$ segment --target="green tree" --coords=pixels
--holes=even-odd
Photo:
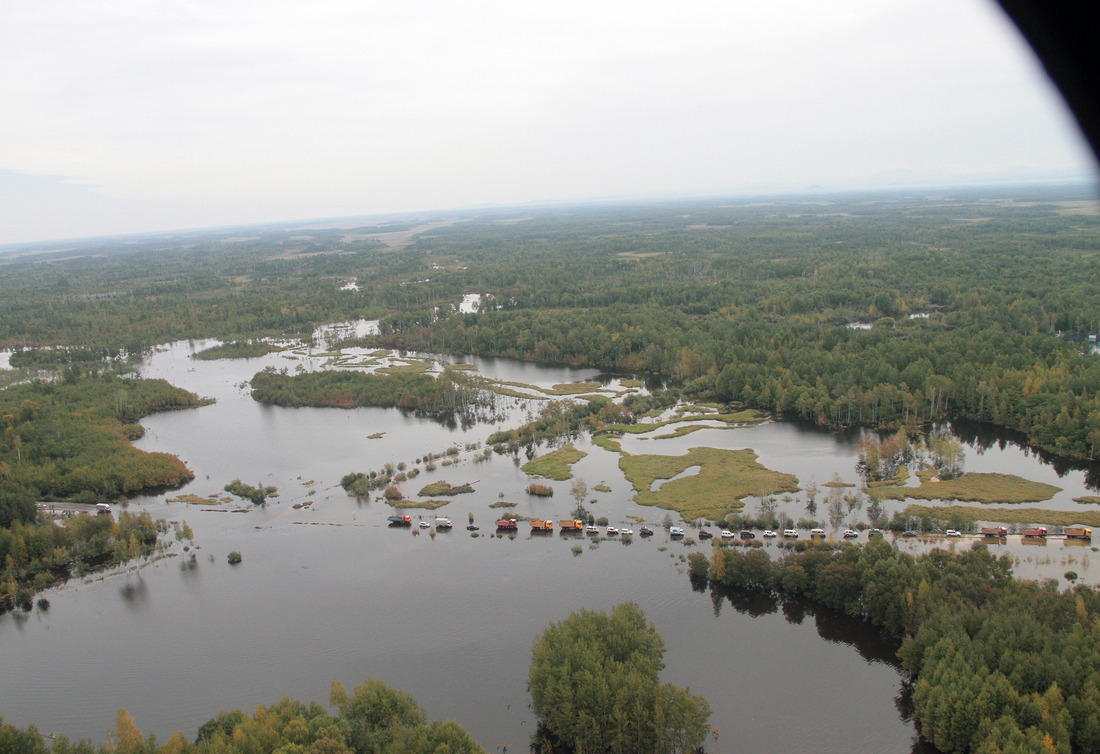
[[[351,750],[355,752],[391,752],[405,754],[416,752],[439,752],[443,754],[471,754],[484,751],[462,727],[453,721],[428,723],[426,713],[409,693],[393,689],[380,681],[371,679],[355,687],[350,697],[340,681],[333,681],[329,702],[338,708],[338,725],[344,733]]]
[[[647,624],[643,611],[634,603],[623,603],[613,608],[610,614],[587,610],[574,613],[560,623],[552,623],[538,638],[533,646],[528,686],[543,735],[532,741],[537,750],[556,744],[577,752],[652,752],[659,754],[690,751],[704,740],[711,709],[703,697],[658,681],[663,666],[664,642],[653,626]]]

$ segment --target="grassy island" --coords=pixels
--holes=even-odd
[[[758,463],[756,453],[750,449],[731,450],[697,447],[682,456],[642,455],[624,454],[618,464],[635,490],[634,502],[678,511],[684,520],[702,518],[717,520],[744,507],[742,498],[765,491],[770,494],[799,491],[798,481],[794,476],[770,470]],[[651,491],[653,483],[661,479],[671,479],[695,466],[699,467],[699,473],[663,483],[657,491]]]
[[[283,350],[282,348],[262,340],[246,340],[242,341],[232,341],[207,348],[193,354],[192,358],[203,360],[255,358]]]
[[[572,478],[571,466],[586,456],[586,453],[575,448],[574,444],[570,443],[560,448],[541,456],[523,465],[522,470],[527,474],[560,481]]]
[[[1014,475],[997,473],[967,473],[954,479],[933,482],[934,472],[926,470],[917,473],[922,482],[919,487],[897,486],[883,486],[875,489],[878,497],[902,500],[908,498],[928,500],[949,500],[987,504],[1017,504],[1041,502],[1049,499],[1062,490],[1058,487],[1025,479]]]

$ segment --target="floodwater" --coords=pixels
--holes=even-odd
[[[0,664],[4,669],[0,713],[7,722],[102,742],[120,707],[162,740],[178,728],[189,735],[221,709],[252,711],[283,696],[325,702],[333,679],[349,687],[373,677],[412,693],[434,719],[457,719],[487,749],[523,750],[534,725],[525,688],[531,645],[546,626],[581,608],[606,609],[626,600],[638,602],[667,642],[665,679],[704,694],[720,737],[707,741],[707,751],[922,751],[907,715],[902,674],[892,659],[893,645],[867,626],[813,606],[692,588],[684,562],[689,546],[668,540],[662,528],[652,539],[593,541],[559,535],[494,537],[492,502],[511,501],[522,516],[561,519],[574,507],[569,482],[551,482],[553,498],[529,498],[522,492],[529,480],[509,455],[475,463],[474,451],[493,430],[523,422],[530,404],[506,398],[507,423],[462,429],[384,409],[290,409],[260,406],[249,398],[246,381],[263,368],[318,369],[322,358],[284,352],[253,360],[199,361],[188,357],[206,343],[176,343],[152,355],[142,372],[218,400],[213,406],[147,417],[140,448],[177,453],[197,475],[183,491],[134,500],[129,509],[189,523],[196,534],[194,556],[173,543],[170,557],[137,568],[77,581],[48,594],[50,609],[0,616]],[[853,482],[856,435],[837,436],[780,423],[745,429],[713,429],[670,440],[623,439],[630,452],[679,454],[696,445],[754,448],[768,467],[822,483],[836,473]],[[337,485],[342,475],[400,463],[423,469],[417,458],[459,447],[457,460],[402,485],[408,496],[430,481],[471,482],[476,491],[437,511],[411,511],[413,517],[449,516],[456,529],[435,534],[385,525],[392,509],[380,501],[356,502]],[[589,454],[573,467],[588,483],[591,512],[619,525],[635,515],[658,524],[666,511],[635,505],[614,455],[581,439],[576,445]],[[540,385],[593,380],[621,392],[623,386],[594,372],[470,358],[488,376]],[[267,506],[168,503],[176,494],[217,495],[234,478],[279,488]],[[1009,445],[967,454],[968,470],[1006,469],[1043,482],[1053,471]],[[1022,568],[1066,556],[1061,542],[1051,541],[1037,557],[1016,544]],[[1055,504],[1086,492],[1083,472],[1070,472],[1052,482],[1065,489]],[[481,529],[475,537],[464,528],[471,513]],[[244,556],[240,566],[226,564],[232,549]],[[1074,567],[1088,580],[1089,570],[1079,559]],[[931,544],[907,541],[899,546],[918,549]],[[782,507],[802,509],[796,495]],[[601,481],[611,492],[592,490]]]

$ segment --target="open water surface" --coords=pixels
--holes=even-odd
[[[606,609],[629,599],[640,604],[668,647],[663,678],[707,697],[720,737],[707,743],[707,751],[913,751],[916,730],[904,714],[903,676],[892,660],[893,645],[861,623],[809,606],[693,589],[682,560],[691,549],[664,536],[626,541],[539,535],[493,536],[494,501],[513,501],[519,514],[557,519],[571,511],[570,482],[549,482],[557,493],[550,499],[530,499],[522,492],[529,480],[508,455],[475,464],[472,450],[500,425],[458,429],[386,409],[285,409],[256,405],[243,385],[263,366],[313,369],[320,360],[284,353],[253,360],[197,361],[189,354],[207,344],[176,343],[153,355],[142,372],[218,400],[213,406],[147,417],[140,448],[177,453],[197,475],[184,490],[133,501],[129,509],[191,524],[196,536],[195,559],[173,544],[172,556],[141,567],[72,583],[49,594],[50,610],[0,616],[0,713],[7,722],[102,741],[121,707],[162,740],[177,728],[189,735],[220,710],[238,708],[251,712],[284,696],[326,702],[333,679],[349,687],[372,677],[412,693],[434,719],[458,719],[487,750],[523,750],[535,722],[527,706],[526,680],[531,644],[546,626],[581,608]],[[752,447],[770,468],[825,482],[835,473],[854,482],[855,435],[833,436],[787,423],[750,428],[705,430],[670,440],[623,439],[629,452],[678,454],[693,446]],[[472,482],[476,491],[435,512],[411,511],[414,517],[450,516],[456,529],[434,535],[385,525],[392,508],[378,501],[358,503],[337,486],[342,475],[442,452],[453,445],[463,449],[456,462],[403,484],[407,496],[431,481]],[[580,440],[588,455],[573,467],[588,482],[591,511],[617,525],[636,515],[658,524],[666,512],[635,505],[613,454]],[[1086,493],[1083,471],[1059,476],[1029,453],[996,447],[967,454],[967,470],[1007,470],[1066,489],[1047,507],[1076,506],[1068,498]],[[595,371],[542,367],[499,360],[472,360],[490,377],[542,385],[597,379]],[[279,487],[279,496],[260,509],[244,503],[215,506],[165,502],[179,493],[217,495],[232,478]],[[1058,559],[1077,553],[1076,569],[1088,581],[1087,549],[1070,550],[1054,540],[1040,551],[1009,543],[1024,572],[1060,571]],[[507,427],[523,422],[529,405],[509,398]],[[781,508],[802,516],[804,501],[795,496]],[[464,529],[471,512],[482,529],[476,537]],[[243,553],[240,566],[226,564],[231,549]],[[591,491],[601,480],[612,489],[607,494]],[[898,542],[916,551],[929,543]]]

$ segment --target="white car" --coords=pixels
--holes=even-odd
[[[764,538],[773,538],[777,537],[777,533],[772,530],[764,530],[763,535]]]
[[[606,532],[607,536],[613,536],[619,534],[619,530],[615,527],[607,527]]]
[[[798,531],[795,529],[785,529],[783,532],[783,538],[798,538]]]
[[[623,536],[632,536],[634,532],[631,529],[627,528],[622,528],[619,533]]]
[[[945,537],[961,537],[961,533],[959,531],[952,529],[948,529],[945,533]]]
[[[859,534],[855,531],[850,529],[848,529],[843,532],[843,538],[848,539],[858,538]]]
[[[724,539],[729,539],[735,536],[733,532],[729,530],[721,530],[720,537]]]

